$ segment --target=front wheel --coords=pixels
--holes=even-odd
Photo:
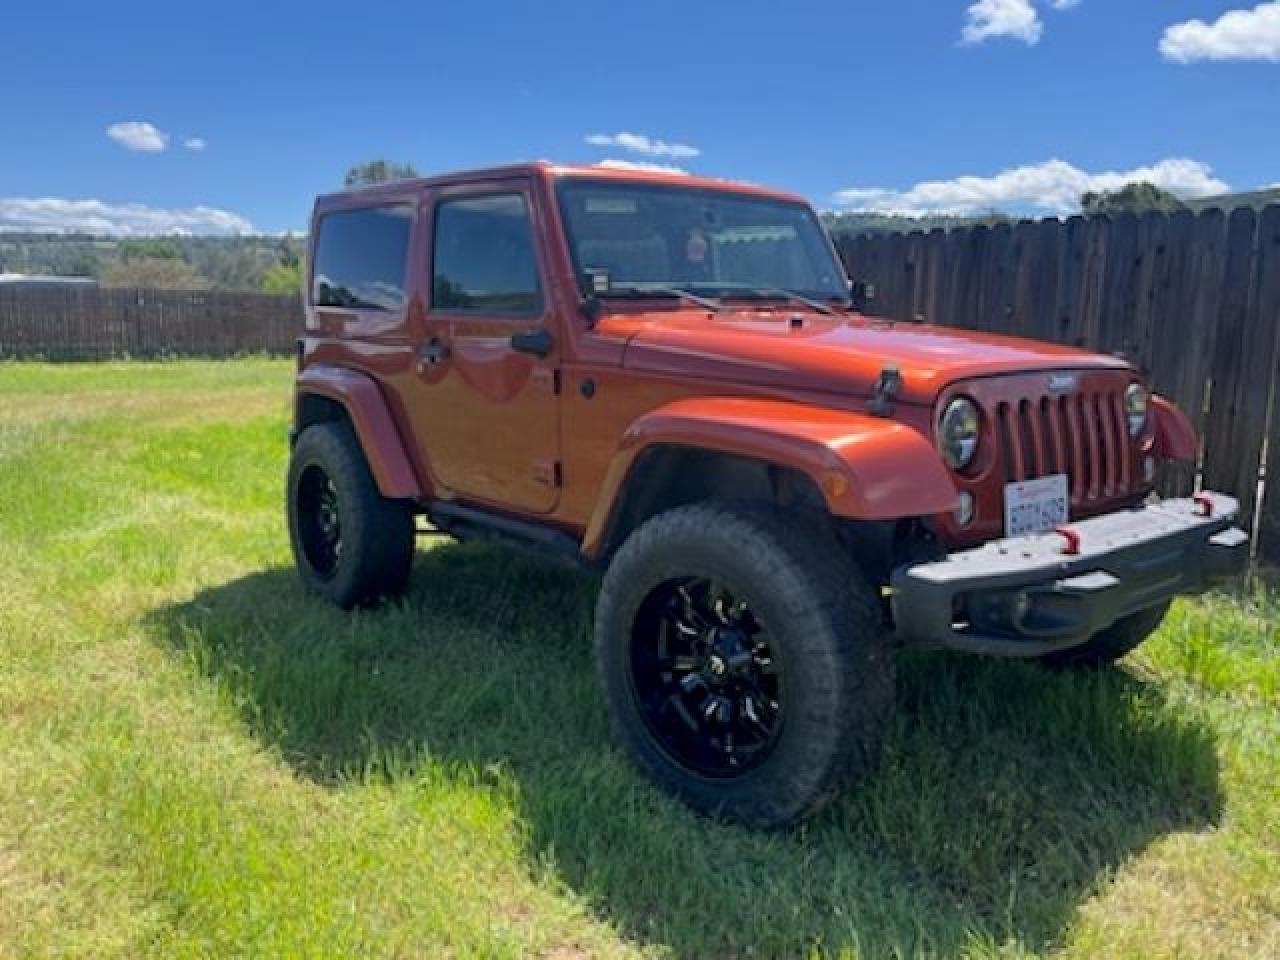
[[[414,517],[410,503],[381,497],[356,438],[346,422],[328,422],[307,427],[297,438],[290,461],[287,480],[287,507],[290,538],[297,568],[305,586],[345,609],[402,592],[410,572],[414,546]]]
[[[877,599],[871,587],[834,542],[767,509],[725,504],[697,504],[668,511],[646,522],[624,544],[608,568],[597,606],[595,635],[599,666],[616,733],[638,766],[652,778],[702,812],[759,827],[779,826],[813,813],[876,762],[893,705],[892,665]]]

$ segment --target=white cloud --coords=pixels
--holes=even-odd
[[[977,0],[966,9],[966,23],[962,31],[961,43],[965,45],[978,45],[989,39],[999,37],[1010,37],[1022,40],[1029,45],[1037,44],[1043,34],[1044,24],[1031,0]],[[1078,5],[1082,0],[1044,0],[1053,10],[1066,11]]]
[[[644,135],[624,131],[614,134],[592,134],[585,137],[585,142],[594,146],[611,147],[619,147],[629,151],[654,156],[663,156],[675,159],[698,157],[701,152],[697,147],[679,143],[671,143]]]
[[[148,122],[142,121],[121,121],[109,125],[106,129],[107,136],[129,150],[139,152],[162,152],[168,147],[169,135]]]
[[[1022,40],[1029,45],[1037,44],[1042,34],[1044,26],[1030,0],[978,0],[967,8],[966,15],[967,20],[962,31],[961,43],[968,45],[979,44],[990,38],[1007,36]]]
[[[1209,165],[1185,158],[1167,158],[1154,164],[1123,171],[1087,172],[1057,158],[1038,164],[1014,167],[991,176],[963,176],[950,180],[921,182],[906,190],[872,187],[854,187],[838,191],[834,198],[846,209],[912,215],[936,214],[969,215],[990,210],[1029,210],[1060,215],[1078,210],[1081,193],[1117,189],[1131,182],[1145,181],[1182,196],[1197,197],[1229,192],[1229,184],[1214,176]]]
[[[631,170],[666,173],[687,175],[688,171],[677,166],[666,164],[610,158],[597,162],[595,166],[608,169]]]
[[[95,199],[0,197],[0,232],[24,231],[61,233],[76,232],[122,236],[169,234],[247,234],[256,232],[249,219],[225,210],[204,206],[182,209],[157,208],[135,203],[114,204]]]
[[[1166,59],[1183,64],[1205,60],[1256,60],[1280,62],[1280,2],[1261,2],[1251,10],[1239,9],[1226,12],[1211,24],[1195,19],[1171,25],[1164,32],[1159,44],[1160,51]]]
[[[190,151],[199,152],[203,151],[207,148],[207,143],[205,139],[201,137],[189,137],[183,140],[183,146]]]

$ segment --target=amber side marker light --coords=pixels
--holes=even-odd
[[[836,499],[844,496],[849,488],[849,483],[845,475],[829,470],[823,477],[821,483],[824,492],[829,498]]]

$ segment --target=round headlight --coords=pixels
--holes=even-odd
[[[962,469],[971,463],[978,449],[980,424],[980,415],[977,407],[969,398],[959,397],[950,402],[944,410],[939,421],[939,446],[945,460],[954,469]]]
[[[1130,435],[1135,437],[1141,434],[1146,425],[1150,406],[1150,393],[1142,384],[1134,383],[1127,388],[1125,395],[1125,407]]]

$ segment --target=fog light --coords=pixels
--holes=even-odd
[[[1154,456],[1148,455],[1143,459],[1142,469],[1144,483],[1150,484],[1154,482],[1156,474],[1156,462]]]
[[[959,495],[958,504],[953,515],[958,525],[962,527],[966,527],[972,523],[975,513],[975,501],[973,495],[968,492],[961,492]]]

